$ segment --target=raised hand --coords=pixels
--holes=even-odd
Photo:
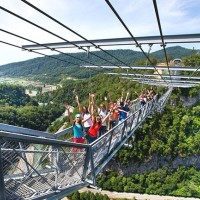
[[[78,95],[76,95],[75,98],[76,101],[80,100],[79,99]]]

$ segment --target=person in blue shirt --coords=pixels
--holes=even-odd
[[[122,100],[120,103],[120,107],[118,108],[119,114],[119,119],[120,121],[126,119],[127,117],[127,115],[130,109],[129,108],[127,104],[125,106],[123,101]]]
[[[84,143],[84,134],[83,129],[81,116],[80,114],[76,114],[75,116],[75,120],[73,124],[73,142],[80,143]]]
[[[83,123],[91,118],[91,116],[90,116],[86,119],[83,120],[81,116],[81,114],[75,114],[74,119],[74,121],[72,118],[70,114],[69,107],[68,105],[66,108],[68,111],[70,120],[72,124],[73,128],[73,133],[72,142],[77,143],[81,143],[82,145],[85,141],[84,132]],[[73,152],[77,152],[78,150],[78,148],[74,147],[73,150]],[[79,150],[82,151],[82,149]]]

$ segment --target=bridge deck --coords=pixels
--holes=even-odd
[[[96,177],[117,152],[127,141],[134,133],[134,132],[141,124],[149,114],[164,107],[171,93],[172,89],[169,89],[158,101],[154,100],[150,101],[144,106],[140,108],[137,100],[133,103],[130,114],[127,119],[121,122],[115,127],[92,143],[93,144],[78,144],[67,141],[58,140],[61,136],[72,131],[72,127],[69,128],[54,135],[46,133],[42,133],[31,130],[31,135],[27,129],[22,129],[16,126],[16,129],[12,126],[0,124],[0,133],[1,143],[0,160],[2,164],[2,170],[0,170],[0,183],[3,187],[1,188],[0,199],[50,199],[61,198],[72,192],[90,184],[96,184]],[[75,146],[79,151],[75,152],[72,150]]]

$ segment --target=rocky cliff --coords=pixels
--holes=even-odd
[[[158,168],[167,167],[171,168],[176,169],[181,166],[185,166],[188,167],[193,166],[197,169],[200,169],[200,155],[194,155],[184,158],[179,156],[174,159],[171,158],[171,156],[163,157],[159,157],[158,155],[154,154],[152,157],[145,161],[141,163],[130,162],[128,165],[122,165],[116,161],[115,160],[110,163],[106,168],[105,170],[108,171],[112,170],[116,171],[120,174],[123,175],[128,176],[134,173],[139,173],[139,174],[147,172],[153,170],[157,170]]]

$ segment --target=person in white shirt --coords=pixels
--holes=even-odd
[[[102,104],[101,102],[100,107],[98,107],[98,114],[101,118],[102,120],[107,116],[108,112],[108,111],[105,104],[103,102]],[[106,133],[107,129],[107,122],[106,120],[103,124],[102,122],[102,125],[100,129],[99,130],[99,137]]]
[[[88,131],[92,124],[91,113],[90,115],[89,108],[86,106],[81,106],[80,102],[79,101],[78,95],[76,95],[76,100],[79,108],[79,112],[81,113],[82,120],[86,122],[83,123],[84,130],[87,135],[88,133]],[[90,107],[90,104],[89,105]],[[89,120],[86,120],[87,119]]]

